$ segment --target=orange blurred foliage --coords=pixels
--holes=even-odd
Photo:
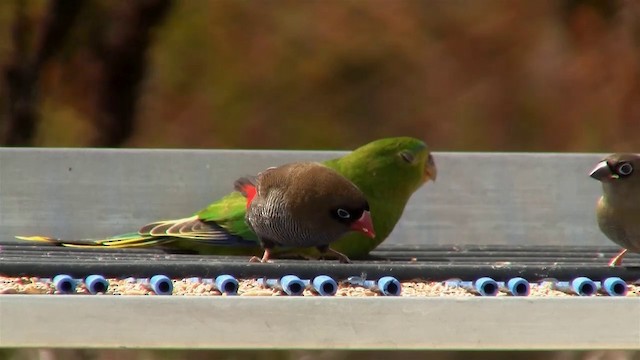
[[[177,1],[163,24],[155,30],[147,71],[138,103],[134,133],[123,145],[133,147],[332,149],[355,147],[375,138],[404,135],[423,138],[437,151],[640,151],[640,5],[630,1],[431,1],[399,0],[259,1]],[[109,1],[94,1],[83,13],[67,49],[46,68],[42,78],[42,96],[37,144],[41,146],[87,146],[95,128],[91,103],[94,80],[93,61],[87,54],[88,34],[107,21],[101,17]],[[32,3],[32,16],[37,19],[40,2]],[[7,18],[7,5],[2,5],[0,16]],[[8,37],[3,25],[0,35]]]

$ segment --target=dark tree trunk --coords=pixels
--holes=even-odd
[[[97,56],[102,62],[102,81],[97,100],[96,125],[97,133],[90,143],[95,146],[114,147],[119,146],[130,137],[133,130],[135,108],[138,98],[140,81],[144,78],[147,60],[146,53],[151,41],[151,30],[164,19],[172,4],[172,0],[140,0],[138,1],[124,1],[114,14],[111,20],[111,26],[107,32],[97,50]]]
[[[13,55],[4,68],[4,76],[7,100],[7,113],[5,117],[5,123],[0,132],[0,143],[10,146],[28,146],[33,144],[37,124],[38,82],[42,67],[61,47],[81,8],[82,0],[51,0],[43,20],[39,27],[36,36],[35,49],[30,56],[27,46],[30,30],[30,25],[25,15],[25,1],[20,0],[16,1],[16,18],[12,31]]]

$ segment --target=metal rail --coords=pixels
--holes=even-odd
[[[632,298],[426,298],[371,298],[273,297],[261,298],[227,297],[59,296],[10,295],[0,297],[0,347],[108,348],[269,349],[497,349],[541,350],[566,349],[640,349],[640,300]]]
[[[386,246],[372,253],[372,260],[361,260],[348,264],[341,264],[336,261],[317,261],[282,259],[267,264],[251,263],[244,256],[209,256],[166,253],[160,250],[148,249],[93,250],[49,246],[0,244],[0,274],[8,276],[32,276],[51,277],[62,273],[77,277],[85,277],[92,274],[122,278],[130,276],[145,277],[161,274],[176,278],[195,276],[204,277],[214,277],[221,274],[228,274],[239,278],[270,277],[274,278],[292,274],[305,278],[312,278],[319,275],[328,275],[338,279],[363,274],[371,278],[393,276],[401,280],[421,279],[441,281],[453,278],[472,280],[482,276],[489,276],[501,282],[517,276],[533,281],[550,278],[567,281],[579,276],[586,276],[595,280],[616,276],[628,281],[640,280],[640,256],[632,253],[625,261],[625,266],[612,268],[606,265],[608,259],[618,250],[614,247],[541,246],[537,247],[513,246],[460,246],[455,248],[442,246]]]

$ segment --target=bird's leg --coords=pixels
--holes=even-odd
[[[271,262],[270,258],[271,254],[271,253],[269,248],[265,248],[265,250],[261,259],[260,258],[260,262],[264,263],[267,262]]]
[[[268,262],[272,262],[270,259],[271,254],[271,250],[275,245],[274,243],[270,241],[265,239],[261,239],[261,243],[263,248],[264,248],[264,252],[262,257],[261,259],[255,256],[254,256],[248,261],[253,262],[259,262],[263,263]]]
[[[324,246],[318,246],[317,249],[322,253],[327,254],[331,254],[335,255],[338,259],[340,263],[349,263],[351,262],[349,258],[344,254],[338,251],[331,248],[327,245],[322,245]]]
[[[251,257],[249,261],[252,262],[258,262],[263,263],[268,262],[272,262],[270,259],[271,253],[269,248],[265,248],[264,251],[262,258],[259,258],[256,256]]]
[[[618,253],[614,258],[612,258],[608,264],[610,267],[619,266],[622,264],[622,261],[624,257],[628,250],[626,249],[624,249]]]

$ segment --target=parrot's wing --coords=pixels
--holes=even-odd
[[[160,221],[146,225],[139,230],[140,237],[164,238],[179,239],[186,239],[218,246],[255,246],[256,242],[242,237],[229,231],[229,222],[233,219],[218,219],[221,223],[214,221],[201,219],[197,214],[191,217],[176,220]],[[115,239],[115,242],[122,242],[126,240]],[[244,223],[244,216],[241,221]]]
[[[257,237],[247,224],[245,219],[247,200],[240,192],[236,191],[211,204],[207,207],[196,213],[197,218],[206,224],[218,228],[217,230],[226,234],[228,238],[235,237],[240,242],[252,243],[255,247],[258,243]],[[215,232],[215,229],[210,230]]]

